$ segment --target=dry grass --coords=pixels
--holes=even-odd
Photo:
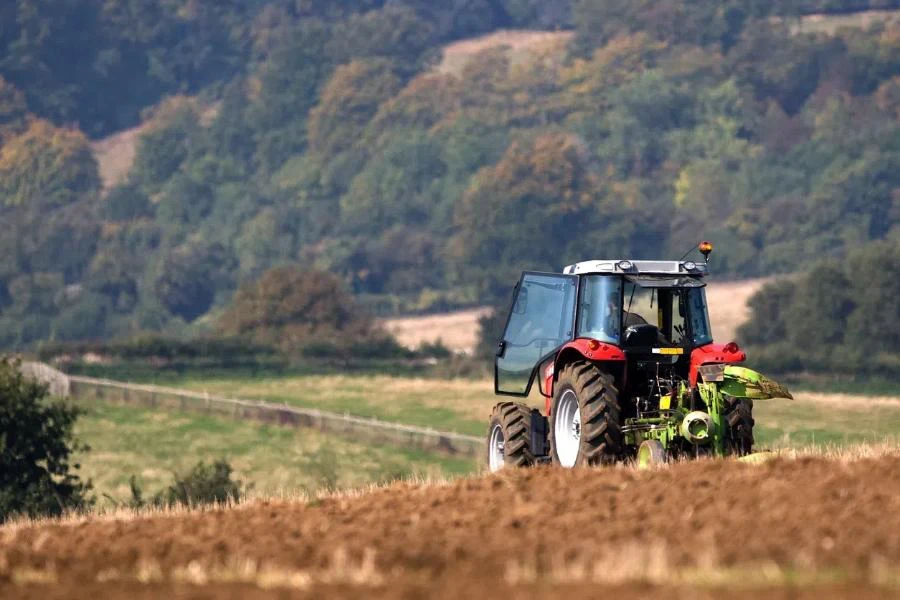
[[[535,56],[562,56],[575,33],[567,31],[550,32],[546,31],[514,30],[501,30],[483,36],[458,41],[444,47],[442,62],[437,66],[437,70],[443,73],[460,74],[472,58],[478,53],[491,48],[507,47],[513,62]]]
[[[397,337],[400,343],[410,348],[417,348],[426,343],[434,343],[439,341],[454,352],[471,353],[478,341],[478,320],[491,312],[489,307],[482,307],[466,310],[434,315],[415,316],[386,319],[381,322],[387,330]]]
[[[101,140],[96,141],[91,144],[95,157],[98,162],[100,175],[105,191],[124,181],[135,160],[137,140],[143,130],[143,125],[119,132]]]
[[[724,343],[735,339],[738,327],[747,321],[749,317],[748,301],[770,278],[760,278],[740,281],[726,282],[709,281],[707,287],[707,294],[711,324],[714,337],[716,341]]]
[[[791,32],[795,34],[800,33],[821,33],[834,34],[843,28],[867,28],[878,23],[892,24],[900,22],[900,11],[892,10],[870,10],[841,15],[808,15],[788,21]]]

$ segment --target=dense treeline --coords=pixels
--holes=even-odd
[[[800,277],[780,279],[766,285],[750,300],[751,318],[739,331],[740,338],[751,346],[751,354],[758,363],[774,371],[808,371],[814,373],[851,373],[897,379],[900,374],[900,243],[896,240],[875,243],[850,253],[844,261],[829,260],[820,263]]]
[[[678,256],[701,236],[718,242],[716,271],[736,276],[791,272],[826,256],[843,257],[848,249],[900,235],[900,26],[794,35],[776,16],[861,7],[858,2],[599,0],[551,3],[528,0],[461,0],[437,5],[420,0],[319,2],[312,0],[201,3],[193,0],[96,0],[92,2],[19,0],[0,10],[0,345],[18,347],[37,341],[122,337],[139,331],[197,332],[242,327],[240,301],[228,310],[236,291],[292,262],[334,273],[371,311],[432,310],[505,298],[519,269],[549,269],[592,256]],[[439,67],[441,44],[506,27],[557,28],[574,24],[574,38],[528,51],[488,47],[460,68]],[[134,124],[140,114],[144,122],[133,167],[124,181],[105,191],[87,138]]]

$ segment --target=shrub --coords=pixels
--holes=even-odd
[[[209,465],[202,461],[198,463],[188,472],[180,475],[175,474],[173,484],[145,500],[142,488],[138,484],[135,476],[130,477],[131,499],[125,502],[119,502],[111,498],[118,505],[137,509],[149,506],[170,506],[183,505],[192,507],[240,502],[252,485],[245,485],[242,481],[232,479],[233,470],[230,464],[222,458]]]
[[[83,509],[93,504],[93,498],[88,496],[91,487],[90,482],[82,482],[70,469],[79,469],[79,464],[70,464],[71,454],[90,449],[74,437],[73,428],[80,411],[60,401],[47,401],[48,388],[21,374],[18,361],[0,357],[0,468],[0,523],[18,514],[30,517],[57,516],[68,510]]]
[[[231,479],[233,470],[229,463],[221,459],[210,465],[201,462],[196,465],[187,473],[176,477],[174,483],[158,495],[159,503],[171,506],[179,504],[193,506],[212,504],[221,504],[231,502],[239,502],[244,494],[244,485],[241,481]]]

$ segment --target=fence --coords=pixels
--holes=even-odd
[[[30,377],[48,386],[48,390],[51,395],[59,397],[68,397],[70,394],[70,384],[69,377],[64,373],[44,363],[32,362],[21,362],[19,367],[20,371],[26,376]]]
[[[257,401],[249,401],[151,385],[128,384],[109,380],[77,376],[68,376],[69,395],[82,401],[98,401],[161,409],[175,409],[180,411],[222,415],[237,419],[245,419],[297,428],[309,428],[341,435],[370,443],[385,444],[438,452],[455,456],[480,457],[484,451],[484,441],[477,437],[340,414]]]

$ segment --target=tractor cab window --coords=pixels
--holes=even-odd
[[[591,338],[611,343],[618,344],[620,334],[621,316],[621,279],[617,277],[594,275],[583,278],[580,295],[578,328],[577,337],[584,338]]]
[[[659,291],[654,288],[647,288],[627,281],[624,287],[625,291],[623,305],[624,309],[623,318],[624,329],[634,325],[652,325],[660,328],[662,324],[660,318]]]
[[[708,344],[713,341],[709,319],[705,292],[705,288],[693,288],[686,291],[686,297],[690,327],[693,337],[693,346],[700,346]]]
[[[623,344],[633,346],[666,345],[695,347],[710,343],[711,336],[703,283],[691,278],[670,278],[641,276],[625,278],[623,301]],[[636,329],[629,334],[629,328]]]
[[[512,395],[527,395],[539,363],[573,337],[577,277],[570,275],[535,273],[525,273],[517,286],[507,325],[500,344],[495,365],[495,392]]]

